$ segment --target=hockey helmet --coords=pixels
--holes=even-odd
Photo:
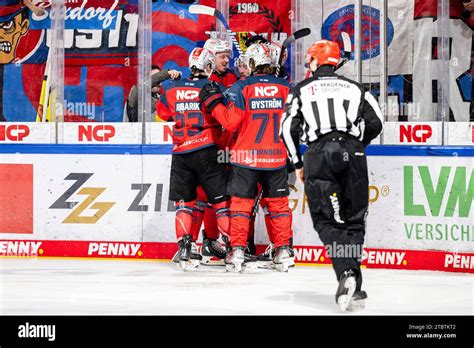
[[[250,64],[253,60],[254,66],[253,68],[263,65],[271,65],[272,62],[271,51],[268,45],[259,43],[255,43],[257,44],[253,44],[247,49],[246,54],[247,58],[248,57]]]
[[[222,52],[227,52],[231,53],[231,47],[229,43],[227,41],[219,39],[209,39],[205,42],[204,47],[215,55]]]
[[[281,44],[278,42],[270,42],[266,44],[270,48],[271,54],[271,60],[272,60],[271,64],[273,67],[277,67],[282,48]],[[284,65],[287,59],[287,55],[286,50],[284,50],[282,60],[282,65]]]
[[[213,67],[214,57],[212,53],[208,50],[204,48],[196,47],[191,53],[188,60],[190,69],[195,68],[204,71],[208,70],[210,68],[212,71]]]
[[[339,63],[341,58],[339,45],[335,42],[326,40],[321,40],[313,43],[307,50],[306,63],[309,66],[314,60],[317,68],[322,65],[331,65],[337,67]]]
[[[248,68],[249,64],[249,57],[245,54],[241,54],[238,59],[238,65],[241,66],[247,66]]]

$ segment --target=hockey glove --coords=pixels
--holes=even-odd
[[[219,87],[216,83],[213,82],[213,83],[205,85],[201,90],[199,94],[199,97],[207,109],[208,111],[212,113],[212,111],[218,104],[223,103],[224,97]]]

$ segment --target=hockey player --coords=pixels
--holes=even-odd
[[[203,240],[203,244],[201,251],[203,258],[201,262],[203,264],[217,265],[224,264],[218,261],[225,259],[226,251],[217,240],[219,237],[215,213],[209,205],[205,194],[201,187],[198,187],[198,194],[195,208],[193,214],[193,225],[192,232],[196,240],[204,221]],[[208,39],[205,43],[204,48],[208,49],[213,55],[213,71],[209,79],[217,82],[228,88],[238,80],[237,76],[228,68],[230,60],[231,48],[227,41],[218,39]],[[229,146],[232,136],[229,132],[224,132],[219,140],[218,145],[222,150]]]
[[[287,82],[271,75],[272,71],[270,51],[264,44],[253,44],[246,50],[252,75],[236,83],[227,94],[230,98],[228,107],[223,105],[223,96],[216,84],[209,84],[203,87],[200,93],[200,98],[206,107],[225,129],[232,132],[239,129],[237,140],[232,149],[231,165],[227,192],[231,197],[231,242],[232,250],[226,258],[227,271],[240,271],[244,261],[255,261],[255,258],[246,258],[245,253],[250,219],[259,182],[263,188],[263,197],[267,199],[268,209],[272,214],[271,224],[275,237],[275,246],[277,250],[273,259],[278,271],[287,271],[291,257],[289,245],[291,235],[288,197],[289,193],[286,166],[286,152],[283,144],[278,135],[281,115],[283,111],[283,104],[289,92],[289,86]]]
[[[273,256],[275,252],[274,242],[274,238],[271,221],[272,216],[270,211],[268,210],[267,201],[265,198],[257,199],[255,200],[258,201],[264,213],[265,225],[270,242],[265,251],[261,254],[257,255],[257,259],[259,262],[259,267],[264,268],[273,268]],[[264,41],[263,44],[267,45],[270,50],[271,61],[271,65],[273,68],[273,74],[275,74],[281,51],[281,45],[277,42],[270,42]],[[249,239],[247,250],[250,252],[255,249],[254,239],[255,225],[256,211],[252,215],[250,226]],[[293,257],[288,267],[292,267],[295,265],[294,260],[294,253],[292,249],[292,243],[293,238],[290,239],[290,253]],[[287,164],[287,171],[293,173],[294,171],[293,166],[288,159]],[[286,62],[286,52],[283,52],[284,55],[283,60],[283,64]],[[261,197],[261,187],[259,184],[259,197]],[[292,213],[290,209],[290,221],[292,221]],[[258,211],[258,205],[254,207]],[[291,237],[293,233],[291,229]]]
[[[215,57],[214,68],[209,80],[217,82],[221,84],[226,88],[229,88],[239,79],[229,67],[230,60],[231,48],[228,42],[224,40],[218,39],[209,39],[204,43],[204,48],[208,49]]]
[[[331,259],[339,284],[336,294],[336,301],[343,310],[352,310],[363,307],[367,294],[361,289],[362,283],[361,265],[362,247],[365,236],[365,222],[368,206],[368,175],[365,148],[382,130],[383,118],[381,111],[374,97],[359,84],[334,73],[340,62],[340,49],[338,43],[322,40],[314,43],[307,51],[307,63],[313,76],[299,83],[288,98],[282,124],[282,135],[290,157],[295,165],[298,180],[304,183],[313,224]],[[304,168],[299,148],[301,134],[303,139],[307,139],[308,149],[304,156]],[[344,250],[344,255],[339,255],[339,250]]]
[[[289,77],[287,72],[285,66],[284,66],[287,60],[287,54],[285,49],[282,53],[281,51],[282,47],[280,43],[278,42],[271,42],[267,43],[271,51],[272,65],[275,69],[276,72],[279,62],[280,54],[283,54],[281,66],[280,65],[278,77],[288,80]]]
[[[250,72],[248,58],[245,54],[241,54],[243,55],[239,56],[238,63],[238,69],[240,77],[241,78],[245,78],[249,76],[250,76]]]
[[[191,252],[193,240],[192,231],[192,215],[197,195],[196,188],[200,185],[206,193],[208,201],[216,212],[218,229],[222,234],[227,235],[229,227],[228,206],[228,197],[225,192],[227,175],[222,164],[218,163],[216,143],[221,134],[221,125],[207,112],[201,107],[201,103],[198,97],[200,89],[210,82],[207,78],[211,72],[213,58],[211,52],[203,48],[195,48],[189,58],[189,65],[192,76],[188,79],[174,81],[168,86],[157,105],[157,109],[162,119],[167,120],[172,117],[176,120],[173,129],[173,150],[170,180],[170,200],[175,201],[176,209],[176,232],[179,249],[179,261],[184,270],[186,262],[192,259],[199,260],[200,255]]]
[[[203,240],[203,245],[201,249],[202,259],[201,264],[218,265],[224,263],[218,261],[224,259],[227,251],[222,247],[218,241],[219,235],[215,213],[210,205],[203,189],[198,186],[196,203],[193,213],[193,221],[192,234],[195,241],[198,237],[201,227],[204,221]],[[211,74],[209,80],[215,81],[221,84],[228,89],[233,83],[237,81],[237,77],[228,67],[230,60],[231,48],[227,41],[216,39],[208,39],[203,47],[212,53],[212,63],[213,69]],[[231,135],[225,132],[218,140],[218,147],[225,148]]]

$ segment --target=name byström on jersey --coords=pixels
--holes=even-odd
[[[250,99],[250,110],[271,109],[279,109],[283,108],[283,100],[282,98],[262,99],[257,99],[253,98],[255,99]]]

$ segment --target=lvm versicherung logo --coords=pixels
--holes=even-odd
[[[459,166],[459,167],[442,166],[438,173],[427,166],[404,166],[404,218],[417,217],[421,220],[417,221],[404,222],[405,237],[412,240],[427,240],[463,242],[474,242],[474,232],[473,217],[470,213],[474,195],[474,171],[468,167]]]

